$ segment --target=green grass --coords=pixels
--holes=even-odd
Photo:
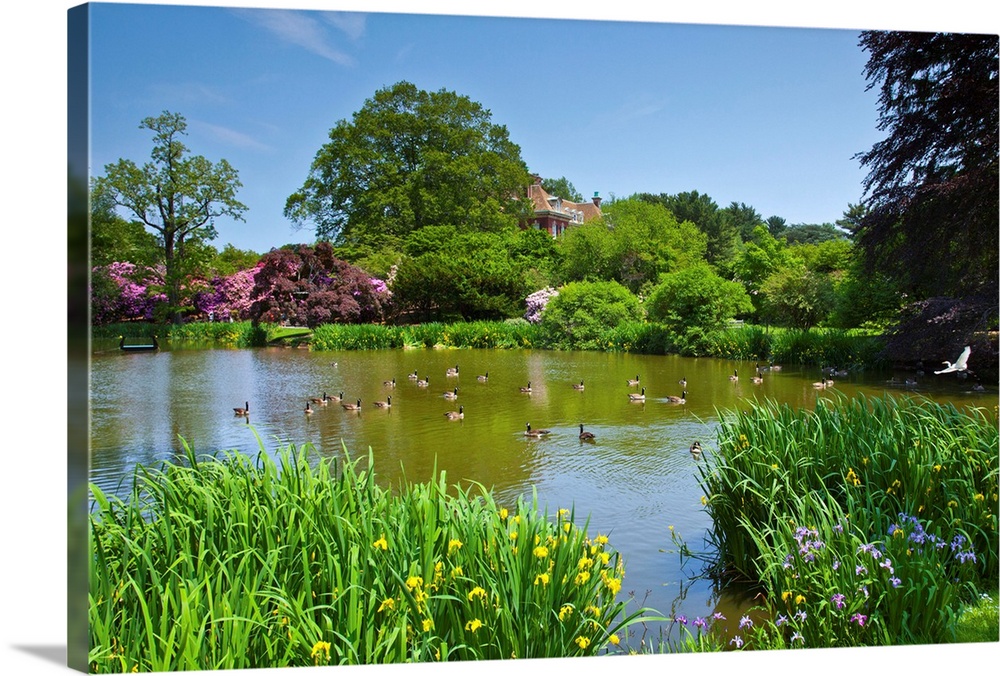
[[[958,615],[956,622],[956,641],[961,642],[995,642],[1000,640],[1000,603],[998,603],[998,592],[995,587],[990,593],[983,593],[974,603],[963,606]]]
[[[90,670],[94,672],[161,671],[595,655],[618,644],[631,624],[646,618],[642,609],[627,614],[618,596],[624,571],[620,557],[602,534],[589,535],[568,509],[548,515],[532,500],[501,508],[480,485],[449,486],[443,473],[429,483],[379,488],[370,463],[311,458],[311,447],[283,448],[276,463],[263,452],[254,460],[232,452],[217,458],[200,458],[188,449],[182,463],[137,469],[132,497],[122,502],[92,487],[96,507],[90,523]]]

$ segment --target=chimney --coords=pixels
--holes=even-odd
[[[532,178],[534,183],[534,185],[541,185],[543,179],[540,175],[536,174],[532,174]]]
[[[596,207],[600,208],[600,203],[601,205],[602,198],[600,197],[598,192],[595,192],[593,196],[593,203],[594,203]]]

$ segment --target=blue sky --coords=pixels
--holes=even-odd
[[[102,174],[106,164],[123,157],[142,163],[150,157],[151,133],[138,128],[141,119],[170,109],[188,120],[187,147],[213,161],[224,158],[238,170],[243,185],[238,198],[248,206],[244,222],[219,220],[217,244],[261,251],[293,241],[312,241],[312,231],[294,231],[282,212],[286,198],[301,185],[330,128],[359,109],[377,90],[405,79],[426,90],[450,89],[484,105],[517,143],[530,170],[546,177],[566,176],[583,196],[626,197],[636,192],[669,193],[698,190],[723,207],[734,201],[752,205],[763,217],[782,216],[789,224],[833,222],[862,197],[864,171],[854,156],[878,141],[876,92],[867,90],[857,29],[705,25],[656,22],[471,16],[95,3],[91,8],[92,173]]]

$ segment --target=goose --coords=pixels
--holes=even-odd
[[[416,369],[413,373],[408,375],[408,379],[413,380],[417,380],[418,378],[418,373]]]
[[[456,367],[447,369],[446,374],[446,376],[450,377],[454,377],[459,375],[459,368],[457,364]]]
[[[979,382],[976,382],[972,387],[972,391],[977,392],[984,392],[985,390],[984,386]]]
[[[425,377],[424,379],[417,380],[416,384],[417,384],[418,387],[428,387],[429,385],[429,377]]]
[[[971,353],[971,349],[970,346],[966,346],[954,364],[949,361],[943,361],[942,363],[946,365],[945,369],[934,371],[935,374],[941,374],[951,372],[959,372],[967,370],[967,362]]]
[[[380,408],[387,408],[391,407],[391,397],[387,397],[386,401],[377,401],[373,402],[373,406]]]
[[[487,382],[489,377],[489,375],[487,371],[485,374],[477,376],[477,381],[482,382]]]
[[[306,405],[304,411],[305,414],[309,415],[313,413],[314,411],[311,406],[311,401],[307,400]]]
[[[324,406],[328,404],[329,399],[326,392],[324,392],[322,398],[316,398],[314,397],[309,400],[312,404],[322,405]]]
[[[761,371],[758,369],[755,376],[751,377],[751,382],[755,384],[762,384],[763,380]]]
[[[526,423],[526,429],[523,435],[530,437],[539,437],[548,435],[552,432],[546,429],[532,430],[530,423]]]
[[[585,389],[583,380],[581,380],[579,384],[574,384],[572,385],[573,389],[580,391],[584,390]]]
[[[644,402],[645,398],[645,388],[643,387],[640,393],[629,393],[629,400],[635,402]]]
[[[640,376],[637,374],[636,378],[634,380],[632,379],[628,379],[626,383],[630,386],[639,386],[640,382]]]
[[[824,389],[828,386],[828,382],[825,377],[819,382],[815,382],[811,385],[817,389]]]
[[[329,397],[328,400],[339,402],[343,400],[344,393],[340,392],[338,395]]]
[[[769,363],[769,370],[774,371],[778,371],[782,370],[782,366],[774,364],[772,360]]]
[[[730,376],[729,375],[729,380],[734,382],[738,381],[738,370],[734,368],[734,374]]]
[[[355,404],[349,403],[343,403],[342,408],[346,410],[356,410],[361,411],[361,399],[359,398]]]
[[[244,408],[233,408],[235,416],[240,417],[245,417],[249,415],[249,405],[247,401]]]
[[[464,418],[464,406],[460,406],[458,411],[451,411],[444,413],[445,417],[449,420],[459,420]]]
[[[701,445],[699,441],[694,441],[689,450],[693,458],[697,459],[701,456],[702,450]]]
[[[520,387],[520,392],[525,393],[530,393],[532,392],[531,383],[529,380],[526,387]]]
[[[686,388],[687,384],[687,382],[686,378],[682,378],[677,382],[683,387],[681,388]]]
[[[391,379],[393,380],[387,381],[383,381],[383,386],[393,388],[395,388],[396,384],[395,378]]]
[[[682,404],[686,403],[686,397],[687,393],[685,389],[681,396],[671,395],[666,398],[669,403],[675,403]]]
[[[587,431],[584,431],[584,425],[580,423],[580,428],[579,439],[586,441],[591,441],[595,439],[595,435],[591,432]]]
[[[444,398],[451,400],[457,399],[458,395],[458,388],[456,387],[453,391],[449,392],[444,392],[443,395]]]

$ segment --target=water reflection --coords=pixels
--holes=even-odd
[[[625,559],[625,592],[668,615],[708,616],[731,601],[680,561],[670,535],[675,532],[695,552],[706,552],[709,520],[702,507],[697,468],[714,450],[719,411],[747,406],[748,400],[768,398],[809,409],[833,392],[811,387],[821,376],[819,369],[789,367],[765,374],[759,383],[752,382],[753,364],[672,356],[503,350],[410,350],[338,353],[317,353],[296,349],[271,348],[247,350],[182,350],[127,354],[112,350],[93,354],[91,480],[105,491],[118,492],[136,464],[155,465],[182,452],[182,437],[200,454],[228,448],[255,455],[261,446],[271,455],[283,444],[312,444],[319,455],[366,457],[370,448],[381,483],[395,487],[402,481],[425,481],[444,470],[449,484],[477,482],[493,490],[499,503],[509,506],[536,490],[541,510],[574,509],[580,521],[589,516],[590,535],[606,534]],[[922,393],[960,404],[995,405],[997,392],[973,393],[955,379],[939,380]],[[859,374],[837,379],[835,391],[880,396],[888,374]],[[337,401],[304,415],[305,402],[324,393],[363,403],[360,411],[345,411]],[[646,392],[645,402],[630,403],[628,381],[637,375]],[[540,440],[524,437],[525,423],[553,432]],[[692,457],[688,448],[697,439],[705,449],[701,461]],[[464,419],[450,422],[444,413],[463,407]],[[591,443],[579,440],[579,425],[595,435]],[[392,407],[378,410],[373,402],[392,396]],[[429,383],[422,388],[407,376],[415,371]],[[684,404],[670,403],[667,398],[687,390]],[[233,414],[249,401],[249,417]],[[459,376],[448,377],[447,370],[459,365]],[[457,400],[443,397],[458,388]],[[519,391],[531,381],[531,393]],[[728,379],[738,369],[739,381]]]

